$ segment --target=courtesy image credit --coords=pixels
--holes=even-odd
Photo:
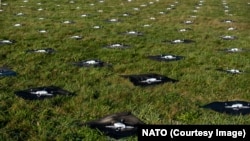
[[[197,125],[198,126],[192,125],[183,125],[177,126],[169,125],[151,125],[147,126],[139,127],[138,133],[138,137],[139,141],[143,139],[149,138],[153,138],[158,137],[172,139],[185,138],[189,137],[193,138],[212,139],[219,138],[223,139],[224,138],[229,139],[229,138],[233,139],[248,140],[249,138],[248,132],[250,127],[237,125],[230,125],[226,126],[212,125],[205,126]]]

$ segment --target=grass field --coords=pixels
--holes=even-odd
[[[106,136],[101,135],[98,131],[85,127],[78,126],[75,121],[84,122],[102,117],[109,114],[125,111],[130,111],[147,124],[250,124],[249,115],[243,116],[232,116],[199,107],[214,101],[226,101],[237,100],[250,101],[250,73],[244,73],[239,75],[234,75],[216,71],[217,68],[235,68],[250,72],[250,52],[232,53],[225,53],[217,50],[234,47],[249,49],[250,33],[250,0],[244,0],[162,0],[133,0],[129,2],[125,0],[105,0],[101,1],[95,0],[77,0],[73,1],[63,0],[2,0],[0,16],[0,39],[16,40],[13,45],[0,45],[0,65],[7,65],[17,72],[17,77],[0,77],[0,140],[16,141],[21,140],[37,141],[58,140],[108,140]],[[16,96],[14,91],[35,87],[55,85],[77,94],[72,97],[57,97],[40,101],[28,101]],[[161,85],[146,87],[137,87],[119,75],[140,74],[142,73],[158,73],[180,81],[176,83],[166,83]],[[112,67],[94,68],[81,68],[73,66],[69,63],[96,58],[112,64]],[[147,58],[148,55],[156,55],[165,53],[185,56],[185,59],[172,62],[158,62]],[[42,48],[52,48],[57,51],[53,54],[26,54],[25,51],[29,49],[40,49]],[[163,40],[190,39],[196,42],[188,44],[172,44],[162,42]],[[114,43],[123,43],[131,46],[126,49],[110,49],[102,47]],[[133,30],[142,32],[144,36],[125,36],[118,33]],[[226,35],[238,36],[237,40],[223,40],[219,37]],[[107,19],[119,18],[119,22],[106,22]],[[75,35],[83,36],[81,40],[70,39]],[[233,23],[220,22],[226,19],[230,19],[236,21]],[[183,28],[191,28],[192,30],[185,32],[178,32]],[[228,27],[235,27],[238,29],[229,32]],[[194,24],[183,24],[187,20],[191,20]],[[123,140],[136,140],[136,137],[130,137]],[[64,21],[73,21],[73,24],[65,24]],[[39,30],[46,30],[46,33],[40,33]],[[100,29],[92,28],[99,25]],[[23,25],[17,28],[15,24]],[[130,16],[124,16],[126,12]]]

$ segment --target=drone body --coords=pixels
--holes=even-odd
[[[136,31],[130,30],[132,31],[127,31],[120,34],[128,35],[137,36],[142,36],[143,34],[143,33]]]
[[[67,20],[62,22],[65,24],[74,24],[76,22],[73,21]]]
[[[44,49],[36,49],[26,50],[26,53],[45,53],[50,54],[55,52],[55,50],[51,48],[46,48]]]
[[[73,63],[73,65],[81,67],[104,67],[105,65],[109,65],[108,64],[98,59],[87,59],[89,60],[85,60]]]
[[[148,56],[149,60],[150,59],[158,61],[175,61],[180,60],[184,58],[183,56],[180,56],[168,54],[160,54],[162,55]]]
[[[5,67],[0,67],[0,76],[16,76],[17,74],[17,73],[9,68]]]
[[[232,30],[236,30],[238,28],[233,27],[229,27],[228,29],[227,27],[227,30],[232,31]]]
[[[226,40],[234,40],[238,38],[235,36],[225,35],[227,36],[220,36],[221,39]]]
[[[163,41],[164,42],[168,42],[172,44],[180,44],[185,43],[185,44],[189,43],[193,43],[195,41],[188,39],[174,39],[176,40]]]
[[[183,24],[193,24],[193,21],[189,20],[187,20],[183,22],[185,23]]]
[[[82,39],[82,36],[74,35],[76,36],[72,36],[69,38],[78,40]]]
[[[211,109],[217,112],[224,113],[232,115],[245,115],[250,114],[250,102],[240,101],[228,101],[224,102],[213,102],[208,104],[202,107],[205,108]]]
[[[220,21],[226,23],[232,23],[236,21],[234,21],[229,19],[225,19],[225,20]]]
[[[178,30],[180,32],[186,32],[191,30],[191,28],[183,28]]]
[[[120,112],[122,113],[117,113],[108,115],[96,120],[89,121],[84,124],[84,125],[93,129],[97,129],[104,133],[104,134],[116,139],[119,139],[131,136],[136,135],[138,125],[140,125],[144,124],[140,119],[136,117],[130,112]]]
[[[242,52],[244,50],[237,48],[229,48],[231,49],[226,49],[223,51],[230,53]]]
[[[10,45],[15,43],[17,41],[13,40],[0,40],[0,45]]]
[[[131,47],[130,46],[123,44],[119,43],[115,43],[115,44],[108,45],[103,48],[112,48],[112,49],[116,48],[123,49]]]
[[[121,75],[122,77],[129,78],[130,81],[136,86],[148,86],[152,85],[161,84],[168,82],[170,82],[174,83],[179,81],[171,78],[169,78],[167,77],[162,75],[151,73],[147,74],[133,75]]]
[[[39,87],[27,89],[25,90],[15,91],[15,94],[20,97],[24,99],[31,100],[42,100],[47,98],[51,98],[56,96],[59,95],[64,95],[64,96],[68,95],[72,95],[73,93],[70,92],[59,87],[53,86],[46,86],[42,87]]]
[[[117,18],[110,18],[112,19],[107,19],[106,22],[114,23],[119,22],[121,21]]]
[[[47,31],[45,30],[40,30],[37,32],[43,33],[47,33]]]
[[[240,74],[244,72],[242,70],[234,69],[222,69],[220,68],[215,70],[225,72],[227,73],[232,74]]]

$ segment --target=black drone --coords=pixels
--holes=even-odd
[[[16,41],[14,40],[0,40],[0,45],[10,45],[16,43]]]
[[[123,13],[122,16],[124,17],[128,17],[132,15],[129,13]]]
[[[143,33],[136,31],[130,30],[132,31],[127,31],[120,34],[127,35],[140,36],[144,35],[143,34]]]
[[[42,100],[47,98],[51,98],[56,96],[59,95],[69,96],[71,95],[72,97],[73,93],[70,92],[59,87],[55,86],[42,86],[44,87],[39,87],[33,88],[17,91],[15,91],[15,94],[18,96],[24,98],[22,99],[33,100]]]
[[[225,72],[227,73],[232,74],[240,74],[244,73],[244,71],[236,69],[225,69],[219,68],[215,70]]]
[[[187,20],[182,23],[187,24],[193,24],[194,22],[195,21]]]
[[[169,78],[165,76],[153,73],[148,73],[150,74],[146,74],[132,75],[120,75],[125,78],[129,78],[130,81],[136,86],[148,86],[152,85],[161,84],[168,82],[170,82],[174,83],[179,81],[171,78]]]
[[[21,13],[17,13],[14,15],[18,16],[22,16],[26,14],[19,12]]]
[[[110,18],[112,19],[107,19],[106,22],[115,23],[116,22],[120,22],[120,20],[116,18]]]
[[[116,44],[111,44],[104,47],[105,48],[112,48],[112,49],[116,48],[123,49],[128,48],[131,46],[119,43],[114,43]]]
[[[50,54],[55,52],[55,50],[51,48],[46,48],[44,49],[34,49],[26,50],[26,53],[45,53]]]
[[[15,76],[18,74],[16,72],[7,67],[3,66],[4,67],[0,67],[0,77],[3,76]]]
[[[90,17],[90,14],[82,14],[81,17]]]
[[[236,22],[234,20],[226,19],[225,20],[221,20],[221,22],[227,23],[231,23]]]
[[[235,36],[225,35],[227,36],[220,36],[221,39],[226,40],[234,40],[238,38]]]
[[[73,65],[81,67],[104,67],[106,65],[110,65],[100,60],[96,59],[89,59],[87,60],[80,61],[78,62],[74,62]]]
[[[213,102],[208,104],[204,106],[202,106],[202,108],[206,108],[211,109],[218,112],[223,113],[224,113],[232,115],[245,115],[250,114],[250,102],[240,101],[228,101],[224,102]]]
[[[168,42],[172,44],[186,44],[195,42],[195,41],[188,39],[174,39],[176,40],[162,41],[164,42]]]
[[[232,31],[232,30],[236,30],[238,29],[234,27],[231,27],[227,28],[227,30]]]
[[[192,30],[191,28],[183,28],[178,30],[180,32],[186,32]]]
[[[68,20],[67,20],[62,22],[64,24],[74,24],[76,22]]]
[[[138,126],[144,124],[140,119],[136,117],[130,112],[120,112],[122,113],[117,113],[108,115],[96,120],[86,122],[84,125],[93,129],[97,129],[102,132],[106,135],[113,138],[118,139],[119,139],[131,136],[136,135]]]
[[[69,38],[78,40],[82,39],[82,36],[74,35],[76,36],[72,36]]]
[[[238,48],[234,47],[236,48],[228,48],[219,50],[219,51],[223,51],[229,53],[236,53],[248,51],[249,50]]]
[[[148,56],[149,60],[150,59],[158,61],[175,61],[180,60],[184,58],[183,56],[180,56],[168,54],[160,54],[162,55]]]

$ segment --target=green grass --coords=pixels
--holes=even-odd
[[[0,140],[103,140],[107,140],[107,136],[102,136],[98,131],[83,127],[76,126],[75,121],[84,122],[102,117],[109,114],[124,111],[130,111],[147,124],[250,124],[249,116],[232,116],[215,112],[207,109],[201,109],[200,106],[215,101],[239,100],[250,101],[249,92],[249,73],[238,75],[230,75],[215,71],[216,68],[238,68],[250,72],[250,53],[226,54],[215,50],[232,47],[236,47],[249,49],[249,43],[250,5],[247,4],[248,0],[235,1],[227,0],[230,12],[233,16],[225,14],[221,0],[206,0],[197,14],[192,12],[199,1],[181,0],[176,4],[174,0],[161,0],[150,5],[148,0],[137,0],[130,2],[121,0],[117,1],[107,0],[103,3],[89,0],[77,1],[71,5],[68,0],[35,0],[25,3],[21,0],[3,1],[1,3],[7,3],[7,6],[1,6],[0,19],[0,39],[10,39],[18,41],[12,45],[0,46],[0,65],[7,65],[19,73],[17,77],[5,77],[0,79]],[[78,94],[73,97],[58,97],[41,101],[26,101],[14,95],[14,91],[33,87],[55,85]],[[145,88],[135,87],[126,79],[118,76],[122,74],[137,74],[150,72],[157,73],[179,80],[179,82],[174,84],[168,83],[161,85]],[[69,65],[69,63],[92,58],[98,58],[113,65],[113,68],[79,68]],[[185,56],[185,59],[177,62],[158,62],[147,59],[146,55],[155,55],[164,53],[168,53]],[[48,47],[54,48],[57,52],[51,55],[39,54],[25,54],[26,49],[39,49]],[[186,38],[195,40],[195,44],[174,45],[161,43],[165,40],[171,40],[177,38]],[[108,44],[121,42],[132,46],[127,49],[105,49],[101,47]],[[146,34],[141,37],[124,36],[117,34],[128,30],[137,30]],[[235,35],[240,38],[232,42],[219,39],[223,35]],[[192,25],[184,25],[182,21],[191,19],[190,15],[197,15]],[[108,23],[104,20],[118,17],[122,22],[114,23]],[[176,30],[190,26],[193,30],[185,33],[180,33]],[[236,21],[233,25],[219,22],[224,19],[232,19]],[[83,40],[73,40],[68,37],[79,35],[83,36]],[[229,26],[237,26],[237,31],[226,31]],[[166,10],[172,3],[176,5],[174,10]],[[72,20],[76,24],[61,24],[67,20]],[[37,31],[45,28],[49,33],[42,34]],[[133,16],[123,17],[122,14],[128,12]],[[13,27],[17,23],[22,23],[23,27]],[[102,26],[102,29],[92,29],[96,25]],[[82,14],[90,14],[90,17],[81,17]],[[130,137],[125,140],[136,140],[136,137]],[[20,12],[24,13],[24,16],[15,16]],[[146,24],[150,24],[150,27],[142,27]],[[147,4],[147,7],[142,7],[141,4]],[[140,7],[140,11],[132,10]],[[44,11],[37,11],[41,7]],[[167,14],[158,14],[162,11]],[[149,18],[156,17],[155,21]],[[97,10],[103,10],[102,14]],[[39,20],[42,16],[45,20]],[[39,1],[43,5],[38,5]],[[91,7],[91,3],[96,4]]]

